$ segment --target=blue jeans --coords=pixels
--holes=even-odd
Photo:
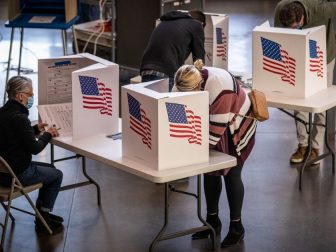
[[[49,212],[53,209],[57,196],[59,192],[63,177],[63,173],[52,165],[47,163],[37,162],[33,161],[25,171],[17,175],[17,177],[23,186],[28,186],[36,183],[43,182],[43,187],[39,189],[38,197],[36,202],[36,206],[43,211]],[[11,182],[11,179],[2,179],[2,184],[10,186]]]
[[[143,75],[142,78],[142,82],[146,82],[162,79],[164,78],[154,75]],[[165,77],[169,79],[169,91],[170,93],[174,85],[174,78],[171,78]]]

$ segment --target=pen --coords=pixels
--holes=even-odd
[[[62,128],[58,128],[55,130],[60,130]]]

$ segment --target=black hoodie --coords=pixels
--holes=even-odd
[[[200,59],[204,60],[205,55],[204,44],[204,30],[201,22],[194,19],[187,13],[176,11],[171,11],[160,17],[160,23],[153,31],[146,49],[143,55],[140,71],[147,70],[153,70],[164,73],[172,78],[179,67],[183,65],[187,57],[192,52],[193,60]]]
[[[35,135],[39,133],[38,127],[36,126],[32,127],[28,115],[29,113],[27,108],[15,100],[8,100],[6,104],[0,109],[0,155],[6,160],[13,170],[15,174],[20,174],[26,170],[31,162],[32,158],[32,154],[37,154],[43,150],[51,139],[51,134],[45,131],[37,140]]]

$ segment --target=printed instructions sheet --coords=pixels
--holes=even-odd
[[[61,104],[39,105],[38,107],[38,111],[42,122],[48,123],[48,124],[47,128],[51,126],[53,126],[58,129],[60,136],[72,136],[72,103],[61,103]]]
[[[57,103],[68,102],[72,100],[72,72],[78,69],[77,64],[70,61],[71,60],[66,60],[62,62],[58,62],[53,65],[48,67],[47,88],[47,104],[53,104]]]

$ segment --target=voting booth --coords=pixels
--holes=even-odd
[[[10,23],[14,24],[18,27],[22,26],[27,27],[34,28],[34,26],[42,29],[44,25],[48,29],[53,29],[50,24],[54,25],[54,29],[59,29],[63,25],[74,20],[75,22],[78,18],[78,0],[12,0],[8,2],[8,18]]]
[[[92,55],[86,53],[77,55],[48,59],[40,59],[38,63],[38,76],[39,88],[38,107],[41,118],[50,125],[54,124],[62,128],[59,134],[66,133],[72,135],[73,139],[99,134],[114,134],[119,132],[119,65]],[[71,108],[71,112],[69,112],[69,103]]]
[[[205,65],[208,66],[216,67],[228,70],[228,47],[229,29],[228,24],[229,26],[229,16],[225,14],[205,13],[206,17],[206,25],[204,29],[205,39],[204,47],[205,51]],[[186,61],[186,64],[193,64],[191,54]]]
[[[296,29],[280,28],[270,27],[268,21],[260,26],[257,26],[253,31],[253,88],[269,93],[275,92],[289,97],[302,98],[308,97],[326,88],[327,88],[326,45],[326,35],[325,26],[320,26],[302,30]]]
[[[205,61],[205,65],[215,67],[222,68],[228,70],[228,58],[229,26],[228,28],[229,22],[229,16],[225,14],[205,13],[206,17],[206,26],[204,30],[205,34],[205,50],[206,54]]]
[[[168,80],[160,80],[158,81],[127,85],[122,87],[122,150],[123,156],[134,160],[154,169],[163,170],[175,167],[195,164],[209,161],[209,113],[208,109],[209,99],[208,92],[178,92],[168,93]]]

